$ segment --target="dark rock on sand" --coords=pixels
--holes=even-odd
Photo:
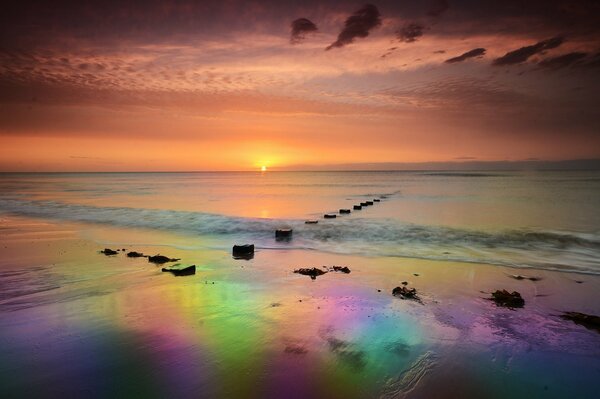
[[[102,253],[108,256],[113,255],[117,255],[118,253],[118,252],[109,248],[105,248],[104,250],[100,251]]]
[[[316,277],[322,275],[326,273],[327,272],[314,267],[312,268],[301,268],[293,271],[296,273],[309,276],[315,281]]]
[[[374,204],[373,201],[366,201],[366,204],[369,205],[373,205]]]
[[[177,258],[169,258],[165,256],[159,254],[157,255],[148,257],[148,260],[150,263],[161,264],[169,262],[175,262],[181,260]]]
[[[373,199],[374,202],[380,202],[380,199]]]
[[[245,244],[241,245],[234,245],[232,249],[232,255],[234,259],[245,259],[247,260],[253,258],[254,254],[254,244]]]
[[[132,252],[127,253],[127,257],[135,258],[140,257],[144,257],[144,255],[145,254],[134,251],[130,251]]]
[[[404,281],[400,283],[405,286],[409,284],[408,283],[407,281]]]
[[[366,202],[362,202],[359,204],[363,207],[370,205]]]
[[[290,239],[292,236],[293,230],[290,228],[287,228],[283,229],[277,229],[275,233],[275,237],[277,240],[281,240]]]
[[[165,267],[167,268],[162,268],[162,272],[171,272],[173,275],[178,276],[183,276],[194,275],[196,271],[196,267],[195,265],[187,266],[177,265],[173,265],[175,266]]]
[[[489,299],[495,302],[497,306],[512,308],[521,308],[524,306],[525,302],[521,296],[519,292],[514,291],[510,293],[506,290],[497,290],[492,293],[492,297]]]
[[[531,277],[520,275],[510,275],[510,277],[515,279],[518,280],[525,280],[523,279],[529,280],[534,282],[539,281],[542,279],[539,277]]]
[[[307,220],[306,219],[305,224],[318,224],[318,220]]]
[[[360,210],[362,209],[362,205],[354,205],[353,208],[355,210]]]
[[[340,272],[348,274],[352,271],[346,266],[333,266],[332,269],[336,272]]]
[[[349,209],[339,209],[339,213],[342,214],[350,214],[351,212],[351,210]]]
[[[392,291],[392,295],[394,296],[398,296],[403,299],[410,299],[418,301],[420,301],[420,299],[417,295],[416,289],[414,288],[409,288],[405,286],[397,287],[395,287]]]
[[[325,214],[323,217],[326,219],[332,219],[337,217],[337,215],[335,214]]]
[[[561,318],[572,321],[577,324],[585,327],[589,329],[594,330],[600,333],[600,317],[593,315],[588,315],[583,313],[577,312],[564,312]]]

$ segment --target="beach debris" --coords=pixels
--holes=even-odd
[[[127,253],[127,257],[135,258],[140,257],[144,257],[144,255],[145,254],[134,251],[132,251]]]
[[[118,253],[118,252],[109,248],[105,248],[105,249],[100,251],[100,253],[102,253],[107,256],[113,255],[117,255]]]
[[[285,228],[283,229],[277,229],[275,233],[275,238],[278,240],[290,239],[292,236],[293,230],[290,228]]]
[[[360,210],[362,209],[362,205],[354,205],[353,208],[355,210]]]
[[[335,214],[324,214],[323,218],[324,217],[326,219],[332,219],[337,217],[337,215]]]
[[[366,204],[369,205],[369,206],[374,204],[374,202],[372,201],[366,201]]]
[[[348,274],[352,271],[346,266],[334,266],[333,265],[332,270],[336,272],[340,272]]]
[[[406,286],[397,286],[399,287],[395,287],[392,291],[392,295],[394,296],[398,296],[402,299],[408,299],[415,300],[420,302],[420,298],[418,297],[417,292],[415,288],[409,288]]]
[[[489,299],[495,302],[497,306],[512,308],[522,308],[525,303],[519,292],[515,291],[511,293],[504,289],[502,290],[496,290]]]
[[[162,267],[162,272],[171,272],[173,275],[178,276],[183,276],[194,275],[196,271],[196,265],[185,266],[181,265],[175,265],[163,268]]]
[[[534,282],[539,281],[542,279],[539,277],[534,277],[536,276],[531,277],[522,275],[510,275],[511,278],[518,280],[525,280],[523,279],[529,280]]]
[[[322,270],[315,267],[311,268],[302,268],[294,270],[294,273],[310,276],[312,280],[316,280],[316,277],[324,274],[328,272]]]
[[[569,320],[577,324],[585,327],[589,329],[594,330],[600,333],[600,316],[590,315],[578,312],[564,312],[560,317],[566,320]]]
[[[254,244],[245,244],[241,245],[234,245],[232,249],[232,255],[234,259],[252,259],[254,255]]]
[[[307,220],[306,219],[305,224],[318,224],[318,220]]]
[[[150,263],[161,264],[169,262],[175,262],[181,260],[178,258],[169,258],[165,256],[158,254],[157,255],[148,257],[148,260]]]
[[[350,214],[351,212],[351,210],[349,209],[339,209],[339,213],[342,214]]]

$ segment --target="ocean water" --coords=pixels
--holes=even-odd
[[[58,220],[73,221],[175,232],[189,236],[186,246],[192,248],[229,249],[233,243],[248,242],[263,250],[302,249],[362,256],[381,256],[468,262],[600,274],[600,173],[596,171],[494,172],[417,172],[351,172],[181,173],[110,173],[0,174],[0,212]],[[382,198],[382,202],[333,220],[324,220],[321,216],[375,198]],[[294,228],[294,239],[290,242],[275,242],[273,230],[280,227]],[[318,225],[305,225],[306,219],[319,219]]]

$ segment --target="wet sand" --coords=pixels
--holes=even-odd
[[[363,398],[370,397],[453,398],[457,397],[514,398],[591,397],[600,387],[600,334],[558,317],[564,310],[600,315],[599,276],[473,264],[395,258],[359,257],[304,250],[258,249],[253,260],[233,260],[229,250],[209,240],[160,232],[38,220],[12,216],[1,218],[0,243],[2,254],[0,261],[0,384],[4,397],[209,397]],[[175,277],[143,258],[127,258],[124,252],[109,257],[98,252],[107,246],[183,259],[180,263],[198,265],[194,276]],[[487,299],[495,289],[517,290],[525,300],[525,308],[514,310],[497,307]],[[328,273],[313,280],[292,272],[299,267],[348,266],[352,273]],[[416,288],[423,303],[393,297],[390,292],[403,281]],[[509,277],[514,274],[540,277],[541,281],[517,280]]]

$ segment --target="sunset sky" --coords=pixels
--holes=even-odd
[[[73,1],[20,1],[4,7],[0,16],[0,171],[254,170],[264,165],[271,169],[340,164],[448,161],[600,158],[600,3],[596,1],[382,1],[240,1]]]

